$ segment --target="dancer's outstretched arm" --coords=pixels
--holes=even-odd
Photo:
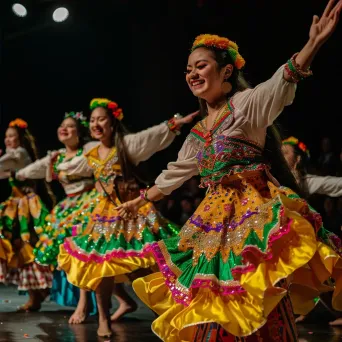
[[[325,43],[335,30],[339,20],[340,13],[342,9],[342,0],[330,0],[327,5],[321,17],[314,15],[313,20],[309,32],[309,40],[303,48],[298,54],[295,59],[295,60],[299,67],[303,70],[307,70],[310,66],[315,56],[324,43]],[[291,81],[291,77],[286,73],[284,73],[284,77],[289,81]]]
[[[193,122],[194,117],[200,112],[196,111],[196,112],[189,114],[184,117],[178,118],[176,117],[172,119],[171,123],[163,123],[134,134],[129,134],[124,137],[124,143],[130,161],[136,165],[143,161],[148,160],[153,154],[166,148],[172,143],[176,136],[176,132],[185,124]]]

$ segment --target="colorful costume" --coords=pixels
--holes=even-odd
[[[319,277],[316,288],[339,268],[340,262],[338,254],[316,240],[316,232],[322,232],[320,216],[309,207],[307,203],[288,188],[280,187],[269,171],[269,167],[263,158],[266,130],[287,105],[291,104],[294,98],[296,85],[285,80],[283,66],[270,79],[254,88],[235,93],[230,99],[225,109],[217,118],[211,130],[207,132],[204,119],[192,129],[179,154],[178,160],[169,164],[167,169],[157,178],[156,185],[165,196],[182,185],[187,179],[199,173],[201,177],[201,185],[208,188],[207,195],[194,213],[181,230],[179,236],[151,244],[144,251],[150,252],[157,261],[161,272],[134,281],[133,286],[139,298],[160,316],[153,322],[152,329],[162,340],[170,342],[187,341],[209,341],[209,337],[201,330],[211,324],[219,326],[222,341],[234,341],[235,336],[249,336],[252,342],[259,336],[268,342],[270,336],[280,336],[281,341],[296,340],[296,331],[285,285],[279,281],[294,276],[301,283],[308,283],[303,275],[312,274]],[[280,327],[287,321],[286,331]],[[294,304],[301,304],[294,299]],[[289,310],[282,310],[287,305]],[[222,339],[222,331],[226,339]]]
[[[65,243],[61,245],[58,260],[59,268],[64,270],[70,283],[84,289],[95,290],[103,277],[111,277],[128,274],[140,268],[147,268],[155,264],[155,259],[146,256],[142,251],[143,247],[157,240],[178,234],[178,230],[158,213],[151,203],[140,209],[137,220],[123,220],[118,214],[116,208],[120,203],[115,183],[116,178],[122,175],[118,158],[116,147],[112,148],[105,160],[99,159],[98,146],[87,153],[84,162],[88,164],[93,168],[95,177],[99,184],[99,188],[103,187],[103,192],[98,203],[90,217],[88,225],[84,232],[77,236],[66,239]],[[175,135],[166,124],[161,124],[136,134],[130,134],[123,137],[126,150],[131,162],[135,164],[148,159],[156,152],[166,148],[173,140]]]
[[[94,187],[93,169],[83,163],[83,152],[86,152],[99,143],[91,142],[78,150],[76,155],[72,158],[66,159],[65,149],[61,149],[56,152],[49,153],[46,157],[35,162],[17,172],[17,177],[23,177],[27,179],[38,179],[45,178],[49,180],[53,179],[58,180],[65,190],[67,197],[56,205],[46,219],[45,223],[40,232],[40,241],[38,242],[34,251],[36,264],[57,267],[57,258],[59,251],[59,246],[63,243],[65,238],[83,231],[87,225],[90,215],[98,201],[98,193]],[[64,272],[55,271],[54,276],[54,281],[51,293],[51,299],[62,305],[69,306],[74,306],[77,302],[79,289],[67,283]]]
[[[12,194],[6,201],[0,204],[0,282],[17,284],[19,291],[45,289],[51,286],[52,280],[52,276],[49,267],[37,265],[34,261],[33,246],[38,240],[40,230],[44,223],[45,218],[48,214],[48,210],[34,191],[33,185],[27,181],[21,182],[9,177],[9,182],[12,189]],[[0,177],[5,178],[6,172],[18,170],[31,163],[31,159],[24,148],[19,147],[15,149],[7,149],[5,154],[0,159]]]

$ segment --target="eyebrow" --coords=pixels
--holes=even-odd
[[[100,115],[96,117],[99,118],[105,117],[108,115],[104,114],[100,114]],[[93,119],[95,117],[91,116],[90,119]]]
[[[195,65],[199,63],[200,62],[210,62],[208,60],[202,59],[197,61],[196,61]],[[187,67],[192,66],[188,64]]]

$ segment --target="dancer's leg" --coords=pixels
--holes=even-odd
[[[97,333],[99,337],[104,337],[111,336],[112,332],[110,328],[110,315],[109,311],[110,307],[110,298],[112,294],[114,282],[114,277],[107,277],[103,278],[100,284],[96,290],[96,297],[98,310],[99,320],[99,325]]]
[[[117,300],[119,304],[119,306],[117,310],[113,313],[111,317],[111,321],[116,321],[123,317],[125,314],[130,313],[136,311],[137,307],[137,303],[134,300],[126,291],[122,282],[118,284],[114,284],[114,289],[113,294]]]
[[[69,324],[80,324],[84,322],[86,318],[88,313],[87,310],[87,303],[88,305],[87,298],[87,291],[82,289],[80,291],[80,297],[76,308],[69,320]]]

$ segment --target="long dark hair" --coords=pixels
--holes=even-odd
[[[301,189],[304,194],[302,195],[308,197],[309,193],[305,182],[304,179],[308,172],[309,164],[310,159],[308,154],[299,148],[298,144],[292,143],[285,144],[287,143],[284,144],[288,145],[292,147],[295,158],[296,158],[300,157],[299,161],[296,163],[295,170],[298,176],[298,183]]]
[[[28,153],[32,161],[35,161],[39,159],[39,155],[37,147],[35,138],[30,132],[28,128],[23,128],[16,126],[12,126],[9,128],[15,129],[17,133],[19,138],[20,146],[24,148]],[[56,198],[49,184],[45,181],[38,180],[34,182],[38,185],[38,191],[42,193],[44,198],[51,202],[52,207],[56,206]]]
[[[305,195],[296,181],[281,151],[282,141],[279,131],[275,124],[273,124],[267,128],[266,140],[264,150],[264,158],[271,166],[271,170],[272,174],[281,184],[290,188],[301,196],[305,196]],[[245,79],[242,71],[234,67],[231,77],[228,79],[232,86],[232,91],[227,96],[227,100],[239,91],[243,91],[251,87]],[[218,70],[220,70],[228,64],[235,65],[228,51],[210,47],[202,47],[212,52],[216,61],[218,66]],[[205,99],[199,99],[201,115],[207,115],[207,105]]]

